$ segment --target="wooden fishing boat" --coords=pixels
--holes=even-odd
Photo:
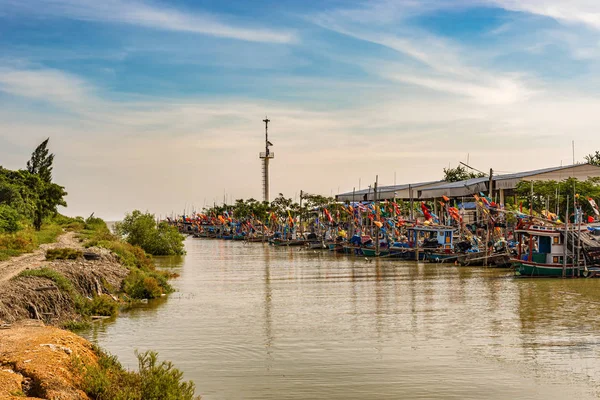
[[[379,251],[374,247],[363,247],[362,249],[361,247],[362,254],[366,257],[379,257],[386,256],[386,257],[390,255],[390,250],[387,248],[379,249]]]
[[[483,266],[499,268],[509,268],[512,266],[512,262],[510,254],[506,253],[494,253],[486,255],[485,252],[472,252],[459,255],[455,260],[462,266]]]
[[[262,242],[266,240],[262,237],[247,237],[244,239],[248,242],[256,243],[257,242]]]
[[[289,240],[277,238],[270,240],[270,244],[274,245],[275,246],[301,246],[305,245],[306,241],[304,240],[297,240],[299,239],[293,240]]]
[[[323,241],[309,241],[305,243],[305,244],[308,249],[315,250],[319,250],[328,249],[328,248]]]
[[[328,245],[329,251],[338,252],[344,252],[344,244],[342,243],[329,243]]]
[[[565,234],[559,230],[552,227],[538,226],[533,225],[526,228],[515,231],[519,235],[518,258],[511,260],[515,268],[515,274],[519,276],[530,277],[546,277],[579,276],[580,268],[572,263],[572,257],[563,258],[567,255],[565,247]],[[528,251],[524,252],[525,244]]]

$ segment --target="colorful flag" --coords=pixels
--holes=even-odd
[[[595,215],[600,215],[600,213],[596,204],[594,200],[590,197],[588,200],[593,210]]]

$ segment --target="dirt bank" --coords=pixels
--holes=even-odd
[[[59,325],[70,320],[77,320],[81,317],[76,309],[76,297],[92,298],[102,294],[112,295],[118,291],[124,278],[129,274],[129,270],[121,264],[116,256],[106,249],[92,248],[86,250],[98,254],[98,260],[88,260],[84,259],[45,261],[45,251],[49,248],[72,248],[81,249],[81,245],[74,233],[66,233],[60,237],[58,242],[42,247],[33,253],[11,259],[0,263],[0,325],[31,318],[42,320],[48,324]],[[57,272],[68,280],[75,291],[65,291],[57,282],[44,277],[20,276],[21,271],[45,268]]]
[[[87,395],[78,389],[80,376],[73,367],[74,356],[81,359],[86,366],[95,364],[97,360],[97,355],[89,342],[71,332],[43,325],[40,321],[23,321],[7,329],[0,329],[0,399],[21,399],[25,398],[34,399],[59,399],[63,400],[80,399],[88,399]]]

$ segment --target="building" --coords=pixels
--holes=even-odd
[[[571,177],[581,180],[586,180],[592,177],[600,177],[600,167],[588,164],[577,164],[573,165],[549,168],[516,173],[496,175],[492,177],[493,185],[494,197],[500,204],[504,204],[506,196],[514,196],[514,190],[520,182],[541,181],[556,181],[558,182]],[[483,177],[456,182],[444,183],[419,189],[417,198],[424,200],[440,198],[444,196],[455,199],[465,197],[469,197],[480,192],[489,193],[489,189],[490,177]]]
[[[424,182],[409,184],[386,186],[382,186],[377,189],[377,200],[395,199],[410,200],[412,191],[412,198],[416,199],[418,195],[418,190],[424,189],[438,185],[445,181],[432,181],[430,182]],[[369,188],[357,191],[344,193],[336,195],[336,200],[341,202],[350,201],[374,201],[375,197],[374,188]]]
[[[392,199],[412,200],[434,200],[444,196],[455,199],[461,199],[481,192],[489,194],[490,177],[482,177],[456,182],[435,181],[378,187],[376,197],[373,188],[363,189],[358,191],[343,193],[336,196],[336,201],[368,201]],[[586,180],[591,177],[600,177],[600,167],[588,164],[574,164],[576,165],[562,166],[516,173],[495,175],[492,177],[495,199],[503,205],[506,196],[514,196],[514,190],[521,181],[560,181],[572,177],[581,180]]]

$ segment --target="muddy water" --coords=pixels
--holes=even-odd
[[[187,257],[159,261],[182,274],[174,283],[178,291],[168,298],[128,312],[115,321],[99,325],[85,335],[119,357],[127,367],[136,367],[134,349],[159,351],[161,358],[172,360],[195,384],[203,399],[494,399],[594,399],[600,392],[600,280],[514,279],[509,271],[411,263],[336,256],[332,254],[226,241],[187,239]]]

